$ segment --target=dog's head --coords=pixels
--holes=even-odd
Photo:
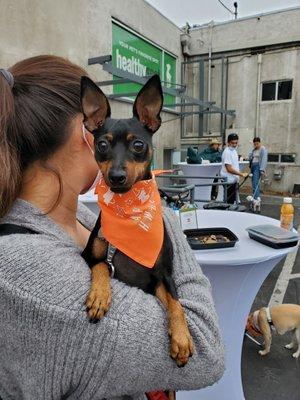
[[[252,326],[254,325],[253,314],[254,313],[250,313],[247,318],[247,326]]]
[[[81,101],[85,128],[94,135],[95,157],[107,185],[116,193],[123,193],[128,191],[139,180],[150,178],[150,167],[153,153],[152,136],[159,128],[161,124],[160,114],[163,103],[163,97],[160,79],[158,75],[153,75],[142,88],[138,94],[133,106],[133,117],[129,119],[114,119],[110,118],[111,112],[108,100],[102,91],[92,80],[85,76],[81,78]]]
[[[250,333],[253,336],[261,336],[261,332],[258,331],[255,324],[254,317],[254,313],[252,313],[248,315],[246,326],[246,331]]]

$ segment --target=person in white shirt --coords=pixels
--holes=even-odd
[[[221,176],[226,177],[229,184],[227,187],[227,203],[233,204],[237,201],[238,185],[239,177],[245,177],[249,174],[240,172],[239,165],[238,154],[236,150],[238,143],[239,138],[237,134],[231,133],[228,137],[227,142],[227,146],[224,150],[222,154],[222,161]]]

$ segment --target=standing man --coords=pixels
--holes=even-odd
[[[230,133],[228,137],[227,142],[227,146],[224,150],[222,154],[222,161],[221,176],[226,177],[229,184],[227,187],[227,202],[230,204],[234,204],[237,200],[238,189],[238,185],[239,177],[245,177],[249,174],[240,172],[239,165],[238,154],[236,150],[238,143],[238,135],[234,133]]]
[[[266,174],[267,161],[268,155],[266,148],[261,144],[261,140],[258,136],[253,139],[253,149],[249,155],[249,165],[252,175],[252,196],[256,201],[260,196],[260,178]]]

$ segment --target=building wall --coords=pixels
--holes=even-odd
[[[190,56],[209,53],[209,47],[211,46],[214,53],[270,45],[287,42],[299,41],[300,11],[300,7],[296,7],[288,9],[256,15],[255,17],[242,18],[235,21],[230,21],[222,23],[214,23],[214,21],[194,29],[190,33],[191,37]]]
[[[90,4],[88,16],[89,38],[89,57],[94,57],[100,55],[111,54],[112,44],[112,39],[111,18],[118,20],[146,38],[177,56],[178,58],[176,69],[177,75],[177,82],[180,82],[180,64],[182,60],[180,38],[180,29],[146,2],[138,0],[120,0],[108,1],[90,0]],[[162,119],[163,123],[159,131],[155,134],[153,140],[155,148],[155,165],[159,168],[163,168],[163,153],[164,149],[180,149],[180,123],[179,119],[169,122],[163,122],[174,118],[176,115],[169,113],[162,113]],[[118,117],[130,117],[132,114],[132,106],[125,103],[114,101],[112,102],[112,115]],[[96,81],[111,79],[110,75],[102,70],[101,66],[90,66],[89,70]],[[106,93],[111,92],[112,87],[105,86]]]
[[[208,26],[191,31],[191,53],[196,50],[197,43],[202,43],[202,51],[198,50],[198,54],[190,58],[195,60],[202,56],[207,57],[210,40],[212,44],[212,56],[219,56],[214,53],[221,51],[228,63],[228,109],[236,109],[236,117],[227,117],[227,133],[236,132],[240,135],[239,153],[245,157],[252,147],[252,140],[255,135],[261,137],[263,142],[271,153],[296,153],[296,164],[270,164],[268,170],[271,188],[276,191],[292,191],[294,183],[300,184],[300,115],[299,111],[300,101],[300,47],[297,43],[285,45],[290,41],[300,40],[300,25],[294,26],[294,22],[300,22],[300,7],[291,11],[273,13],[265,16],[217,25],[212,28]],[[292,99],[272,102],[261,102],[261,85],[263,81],[293,79],[293,90]],[[211,99],[216,101],[220,106],[221,90],[221,59],[212,60],[211,77]],[[210,117],[205,117],[210,119],[205,135],[220,135],[220,114],[215,114]],[[205,85],[206,99],[208,91],[208,62],[206,62]],[[283,171],[282,179],[274,180],[274,173],[279,169]],[[281,43],[281,49],[276,49],[267,45]],[[254,49],[258,46],[265,46],[264,50]],[[261,73],[259,79],[259,62]]]
[[[116,0],[112,1],[100,0],[16,0],[12,1],[0,0],[0,66],[6,68],[18,61],[38,54],[53,54],[65,57],[87,69],[91,77],[97,81],[111,79],[111,75],[103,71],[101,66],[87,66],[88,58],[112,53],[112,35],[111,18],[114,17],[156,44],[178,57],[177,66],[177,82],[180,82],[180,66],[181,58],[180,29],[146,2],[142,0]],[[178,119],[171,122],[165,123],[154,137],[154,143],[157,149],[156,154],[157,167],[161,167],[163,163],[163,148],[180,148],[180,123]],[[118,101],[111,101],[113,117],[130,117],[132,113],[132,105]],[[163,112],[162,117],[163,122],[170,119],[175,115]],[[107,93],[111,93],[113,87],[105,86],[103,90]]]

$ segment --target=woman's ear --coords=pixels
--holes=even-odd
[[[89,78],[85,76],[81,76],[81,101],[82,111],[84,115],[84,124],[87,130],[92,132],[104,124],[106,118],[110,117],[111,113],[110,106],[108,100],[105,95],[99,87]]]
[[[161,124],[161,120],[160,113],[162,108],[163,102],[163,94],[161,84],[160,77],[156,74],[150,78],[142,88],[138,94],[134,103],[133,108],[133,114],[151,133],[155,133],[159,128]]]

